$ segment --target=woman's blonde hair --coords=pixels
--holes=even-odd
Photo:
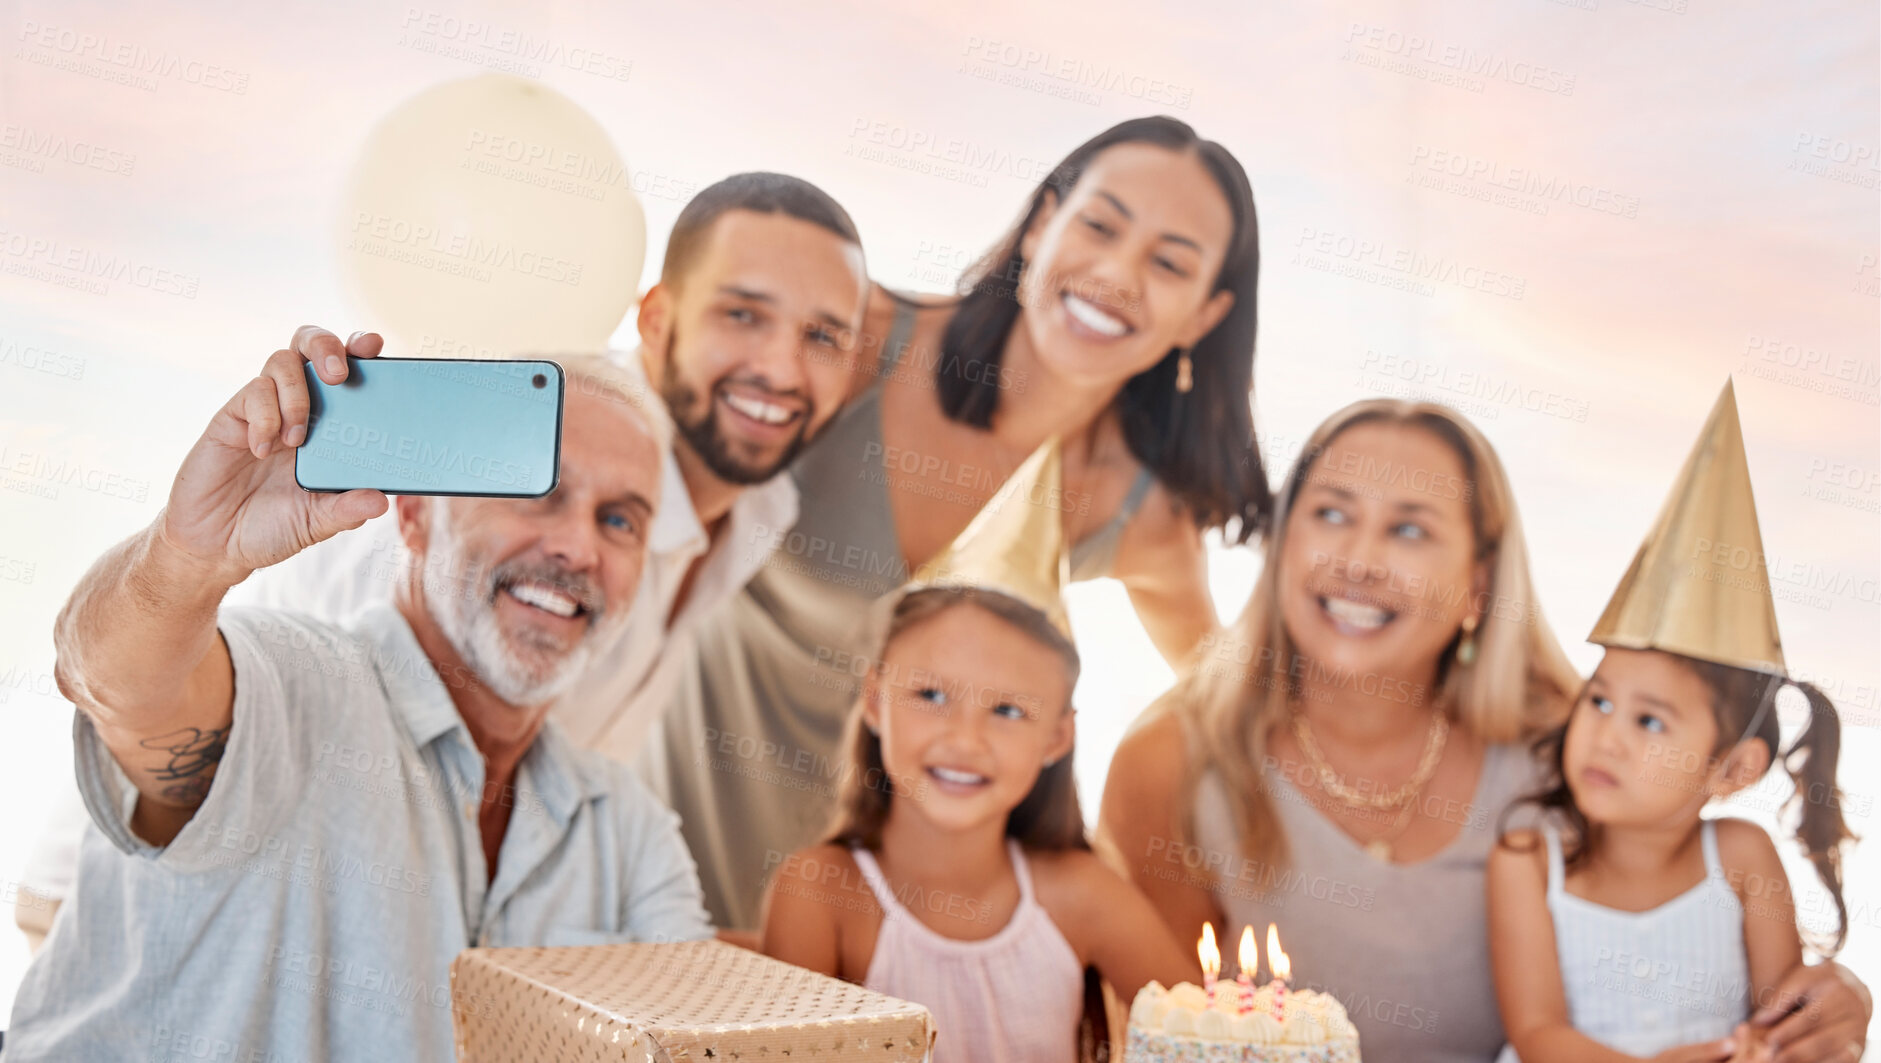
[[[1479,594],[1473,586],[1454,592],[1473,596],[1480,613],[1473,664],[1453,664],[1462,631],[1446,646],[1439,665],[1436,701],[1455,723],[1486,742],[1500,743],[1531,739],[1559,721],[1571,705],[1580,680],[1542,614],[1534,593],[1525,541],[1506,474],[1492,446],[1462,414],[1439,404],[1372,398],[1346,406],[1317,427],[1287,477],[1265,548],[1267,562],[1246,606],[1236,620],[1204,643],[1209,655],[1149,711],[1178,713],[1190,742],[1192,770],[1187,775],[1185,830],[1194,838],[1195,783],[1211,769],[1219,774],[1228,793],[1244,858],[1275,867],[1287,861],[1286,840],[1262,771],[1270,727],[1287,718],[1298,689],[1294,666],[1299,654],[1282,621],[1278,577],[1291,511],[1316,462],[1342,433],[1366,422],[1413,426],[1429,431],[1453,449],[1463,466],[1475,546],[1474,561],[1488,570],[1487,588]]]

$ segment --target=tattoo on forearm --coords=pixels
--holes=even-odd
[[[171,783],[162,790],[163,797],[185,804],[198,805],[206,798],[217,765],[226,751],[230,727],[205,731],[191,727],[142,741],[141,746],[168,754],[168,763],[151,770],[157,780]]]

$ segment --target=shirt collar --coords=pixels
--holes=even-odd
[[[730,528],[741,536],[745,529],[759,527],[775,532],[789,529],[796,523],[799,512],[799,494],[793,475],[785,470],[764,483],[745,489],[734,503],[730,515]]]
[[[374,663],[391,705],[419,750],[447,734],[459,730],[465,746],[475,745],[435,666],[417,640],[407,620],[392,603],[380,602],[361,613],[356,625],[370,644]],[[516,787],[540,799],[559,826],[565,827],[581,802],[607,794],[607,782],[581,762],[581,755],[564,737],[557,722],[547,718],[518,765]]]
[[[676,458],[670,450],[665,455],[662,489],[662,501],[651,531],[649,550],[660,555],[685,551],[695,554],[704,554],[710,545],[706,531],[695,509]],[[795,523],[798,512],[798,491],[789,471],[784,471],[761,483],[746,487],[737,495],[728,514],[728,540],[750,527],[761,526],[774,531],[788,528]]]
[[[559,828],[566,828],[580,804],[609,795],[610,789],[607,781],[568,740],[555,720],[551,718],[545,720],[534,741],[518,765],[517,786],[526,794],[539,798]]]
[[[651,554],[696,556],[706,553],[711,545],[695,507],[673,448],[669,445],[663,454],[661,500],[650,530],[648,548]],[[739,533],[753,524],[774,530],[787,528],[794,524],[798,513],[798,491],[787,469],[765,481],[745,488],[738,494],[729,513],[729,530]],[[637,382],[651,389],[643,361],[643,349],[610,354],[610,359]]]
[[[704,552],[708,545],[705,529],[698,517],[676,456],[670,447],[663,453],[661,500],[653,522],[648,544],[649,551],[658,555],[669,555],[681,553],[695,554]]]
[[[431,659],[419,643],[407,620],[391,602],[379,602],[361,612],[355,624],[368,641],[375,666],[393,709],[398,713],[415,746],[422,749],[440,736],[455,729],[464,729],[466,741],[469,733]]]

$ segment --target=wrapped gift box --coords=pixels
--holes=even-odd
[[[926,1008],[714,940],[669,944],[635,944],[554,948],[473,948],[458,954],[451,967],[451,994],[457,1057],[460,1063],[575,1063],[811,1060],[921,1063],[933,1042],[933,1023]]]

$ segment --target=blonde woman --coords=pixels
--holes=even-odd
[[[1241,617],[1211,638],[1199,667],[1148,711],[1117,751],[1101,806],[1100,845],[1151,898],[1171,928],[1191,941],[1206,919],[1233,941],[1243,925],[1277,924],[1298,983],[1335,992],[1358,1025],[1365,1057],[1404,1063],[1488,1063],[1505,1043],[1489,966],[1484,871],[1502,812],[1539,781],[1526,741],[1565,715],[1580,683],[1536,604],[1521,527],[1505,472],[1490,445],[1468,420],[1442,406],[1370,399],[1342,409],[1316,430],[1281,491],[1266,567]],[[1866,1023],[1865,991],[1845,970],[1813,968],[1786,982],[1818,1005],[1798,1012],[1811,1025]]]

